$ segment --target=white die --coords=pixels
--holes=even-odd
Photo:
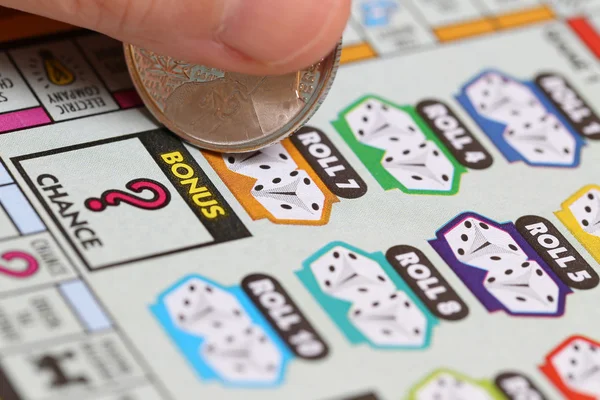
[[[512,147],[528,161],[531,163],[554,164],[559,165],[572,165],[575,161],[577,149],[576,141],[573,135],[555,115],[551,114],[546,114],[539,117],[531,119],[525,119],[513,122],[506,127],[503,136],[507,143]]]
[[[308,174],[303,170],[296,170],[288,173],[270,177],[268,180],[258,180],[251,191],[251,195],[274,217],[281,220],[316,221],[320,220],[323,214],[325,203],[325,195]]]
[[[416,400],[491,400],[493,399],[487,391],[482,388],[467,381],[457,378],[450,374],[445,372],[441,372],[433,377],[429,382],[419,389],[416,393]]]
[[[274,175],[278,175],[288,174],[297,168],[296,164],[289,153],[279,142],[268,147],[255,152],[232,154],[223,154],[222,157],[224,162],[228,169],[242,175],[257,179],[268,179]]]
[[[258,325],[249,325],[245,328],[210,337],[203,343],[200,349],[200,356],[221,378],[231,383],[272,383],[279,377],[283,356],[281,352]]]
[[[507,262],[517,264],[526,261],[528,257],[510,234],[499,228],[476,218],[470,217],[462,221],[448,232],[443,235],[455,256],[460,261],[474,267],[486,270],[495,268],[502,262]]]
[[[590,189],[569,206],[569,210],[577,221],[577,222],[584,231],[595,236],[600,237],[600,190],[596,189]]]
[[[386,104],[376,99],[369,98],[356,107],[345,116],[346,120],[350,128],[357,140],[367,145],[381,149],[386,150],[399,145],[407,146],[425,140],[425,136],[418,126],[408,113]]]
[[[339,299],[354,302],[364,298],[371,298],[375,295],[392,294],[395,290],[395,286],[378,263],[369,258],[356,253],[342,246],[336,246],[316,260],[309,266],[321,290],[325,293]]]
[[[454,167],[450,161],[440,149],[434,141],[424,141],[415,146],[408,147],[398,146],[391,149],[384,154],[382,162],[383,167],[400,183],[409,190],[449,191],[452,187],[454,176]]]
[[[427,320],[424,314],[408,296],[404,291],[398,291],[388,294],[383,294],[377,297],[363,298],[353,303],[348,313],[350,322],[366,337],[373,343],[380,346],[396,346],[419,347],[424,345],[427,335]]]
[[[486,118],[502,123],[506,124],[517,119],[522,118],[522,112],[532,118],[540,116],[546,113],[545,107],[539,101],[533,92],[525,85],[515,80],[496,72],[490,72],[483,75],[467,87],[466,94],[477,113]]]
[[[179,287],[165,296],[165,305],[173,323],[185,332],[199,336],[211,335],[226,330],[238,329],[249,324],[250,320],[246,312],[235,296],[226,291],[209,284],[198,278],[190,278]]]
[[[540,266],[537,262],[529,260],[521,263],[504,262],[499,266],[488,272],[484,281],[484,287],[511,312],[517,314],[554,314],[558,312],[559,302],[559,288],[557,284]]]

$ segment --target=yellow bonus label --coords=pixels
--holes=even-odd
[[[166,164],[170,166],[170,171],[173,176],[177,178],[180,187],[184,189],[181,193],[186,195],[192,200],[193,204],[199,208],[203,216],[209,219],[214,219],[220,216],[226,216],[227,213],[216,197],[211,191],[207,184],[203,183],[197,172],[183,157],[181,152],[177,151],[164,154],[160,154],[162,159]]]

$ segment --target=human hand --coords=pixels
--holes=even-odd
[[[235,72],[264,75],[286,73],[301,69],[317,61],[331,51],[341,36],[349,15],[350,0],[0,0],[0,6],[10,7],[100,32],[118,40],[182,60]]]

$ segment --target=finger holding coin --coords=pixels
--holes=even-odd
[[[258,75],[269,75],[293,72],[305,67],[323,57],[332,49],[344,30],[350,14],[351,0],[118,0],[0,0],[0,5],[43,16],[104,34],[117,40],[195,64],[206,65],[226,70]],[[11,31],[7,26],[3,26],[4,30]]]

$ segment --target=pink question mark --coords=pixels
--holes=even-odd
[[[109,206],[117,206],[123,203],[129,204],[137,208],[148,210],[155,210],[163,208],[170,203],[170,194],[167,188],[159,182],[149,179],[135,179],[126,184],[126,188],[135,193],[140,194],[145,190],[149,191],[153,194],[153,198],[147,199],[138,197],[120,190],[107,190],[98,198],[88,198],[84,204],[86,208],[94,212],[100,212],[105,210]]]
[[[9,262],[13,260],[18,259],[25,261],[27,265],[26,269],[20,270],[16,270],[12,268],[6,267],[0,265],[0,272],[14,278],[25,278],[30,276],[36,273],[39,269],[39,265],[37,261],[34,257],[27,253],[19,251],[10,251],[3,254],[0,257],[4,260]]]

